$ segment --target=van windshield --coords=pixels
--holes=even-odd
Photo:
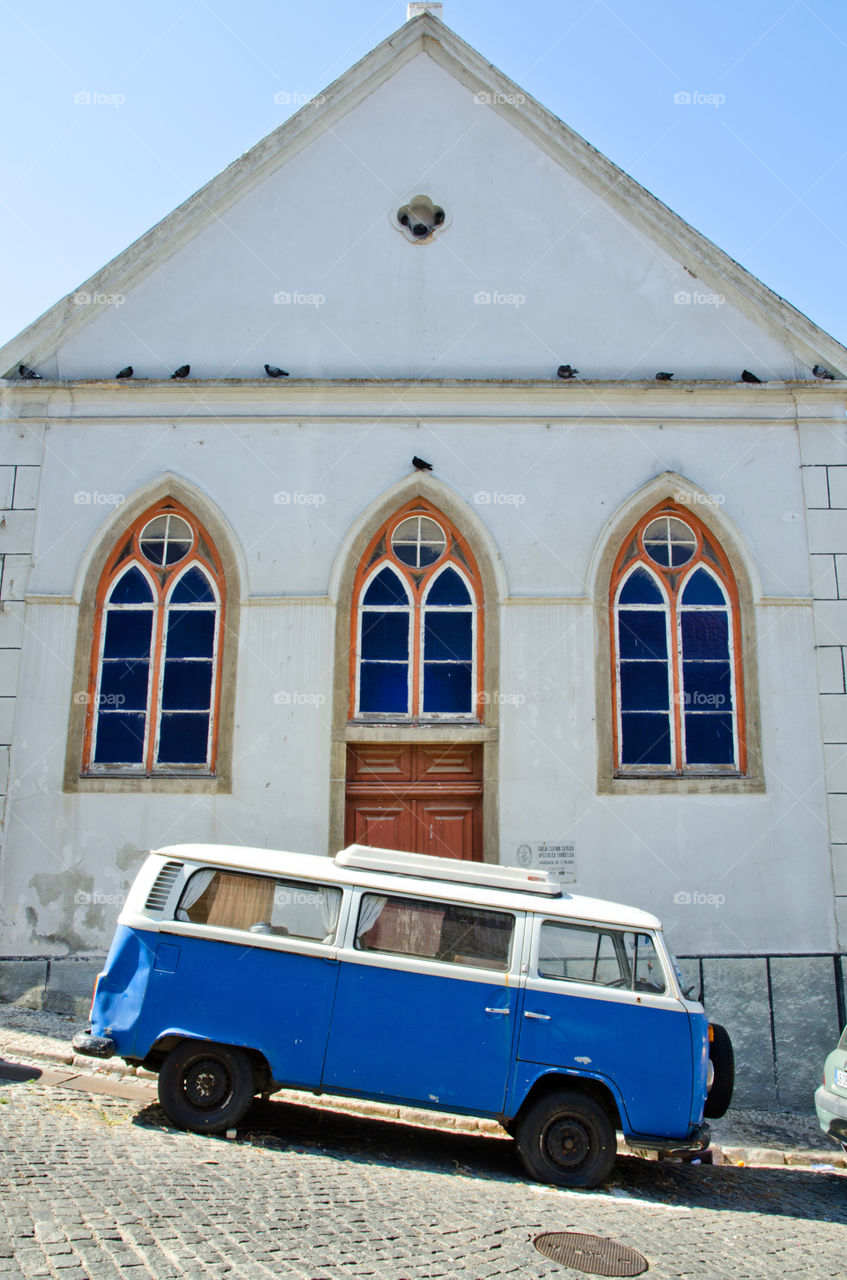
[[[186,883],[176,914],[177,920],[194,924],[242,930],[258,935],[289,936],[327,943],[334,941],[341,901],[341,891],[336,887],[220,870],[204,869],[195,872]]]
[[[362,896],[354,946],[357,950],[386,952],[503,971],[508,968],[514,918],[511,914],[478,908],[472,905],[452,904],[366,893]]]
[[[667,986],[661,961],[650,934],[548,920],[541,924],[537,976],[659,994],[666,993]]]

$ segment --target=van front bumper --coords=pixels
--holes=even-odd
[[[111,1058],[117,1051],[116,1042],[109,1037],[95,1035],[88,1031],[77,1032],[72,1041],[72,1046],[75,1052],[83,1055],[103,1059]]]
[[[695,1128],[692,1134],[684,1140],[676,1139],[651,1137],[637,1134],[625,1135],[626,1144],[635,1150],[656,1151],[671,1155],[694,1153],[705,1150],[710,1145],[711,1139],[710,1127],[704,1123]]]

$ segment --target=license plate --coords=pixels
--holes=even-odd
[[[834,1081],[836,1086],[838,1087],[847,1089],[847,1069],[837,1069],[835,1071]]]

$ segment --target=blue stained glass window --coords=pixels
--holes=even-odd
[[[666,615],[664,611],[639,611],[622,608],[619,612],[619,649],[621,659],[662,659],[667,657],[667,640]]]
[[[209,609],[199,610],[169,609],[168,614],[166,655],[168,659],[182,657],[210,657],[213,651],[216,611]]]
[[[116,709],[146,711],[148,691],[149,661],[132,659],[119,659],[103,662],[99,694],[99,708],[111,707]]]
[[[364,606],[408,606],[408,599],[404,587],[399,577],[392,569],[385,567],[372,581],[365,592],[362,602]]]
[[[424,640],[424,662],[451,660],[470,660],[472,656],[473,640],[472,614],[468,612],[427,611],[425,615]]]
[[[135,610],[116,610],[108,609],[107,613],[103,655],[105,659],[118,658],[148,658],[150,650],[153,618],[153,611],[145,609]]]
[[[620,591],[619,600],[620,604],[664,604],[664,596],[654,579],[646,570],[639,568],[630,574]]]
[[[696,570],[687,583],[682,594],[682,605],[725,605],[725,599],[721,587],[713,576],[701,568]]]
[[[166,661],[163,683],[162,700],[162,708],[168,710],[206,710],[210,708],[212,684],[212,663],[208,661]]]
[[[728,616],[725,611],[707,610],[682,612],[681,623],[683,655],[685,659],[727,659],[729,648]]]
[[[143,762],[146,715],[120,712],[101,713],[98,717],[94,762],[106,764],[139,764]]]
[[[668,668],[666,662],[622,662],[621,667],[621,706],[624,711],[668,710],[669,705]]]
[[[360,662],[360,689],[359,708],[362,713],[405,714],[408,710],[408,664],[365,661]]]
[[[361,657],[366,660],[392,660],[407,661],[409,654],[409,616],[406,611],[395,613],[362,612],[362,628]]]
[[[445,568],[435,579],[426,596],[426,605],[467,605],[471,603],[470,595],[467,587],[458,572],[451,568]]]
[[[209,718],[209,714],[176,713],[164,711],[161,718],[158,758],[160,764],[180,765],[205,763],[207,759]]]
[[[144,603],[152,603],[153,598],[150,586],[143,574],[138,568],[132,567],[122,575],[113,587],[109,597],[110,603],[115,604]]]
[[[622,729],[622,740],[621,747],[622,763],[626,765],[667,765],[671,763],[671,747],[669,718],[667,714],[655,714],[636,712],[624,712],[621,717]]]
[[[214,603],[215,597],[211,584],[203,571],[193,566],[183,573],[174,587],[170,598],[172,604],[183,603]]]
[[[715,765],[730,765],[734,764],[733,718],[731,714],[708,713],[703,714],[685,712],[685,734],[686,760],[688,764],[704,766]]]
[[[684,701],[686,709],[705,711],[710,710],[719,710],[728,711],[732,709],[732,690],[731,669],[728,662],[705,661],[683,661],[683,681]]]
[[[423,709],[426,714],[468,714],[472,709],[472,663],[426,663],[424,671]]]

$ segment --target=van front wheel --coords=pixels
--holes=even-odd
[[[614,1126],[602,1105],[587,1095],[575,1090],[563,1090],[541,1098],[528,1109],[517,1125],[516,1140],[519,1156],[527,1172],[538,1181],[572,1187],[596,1187],[610,1175],[616,1156],[616,1138]]]
[[[158,1094],[162,1108],[175,1126],[200,1133],[217,1133],[236,1126],[250,1108],[254,1091],[253,1066],[244,1052],[231,1046],[187,1039],[167,1055],[159,1073]]]

